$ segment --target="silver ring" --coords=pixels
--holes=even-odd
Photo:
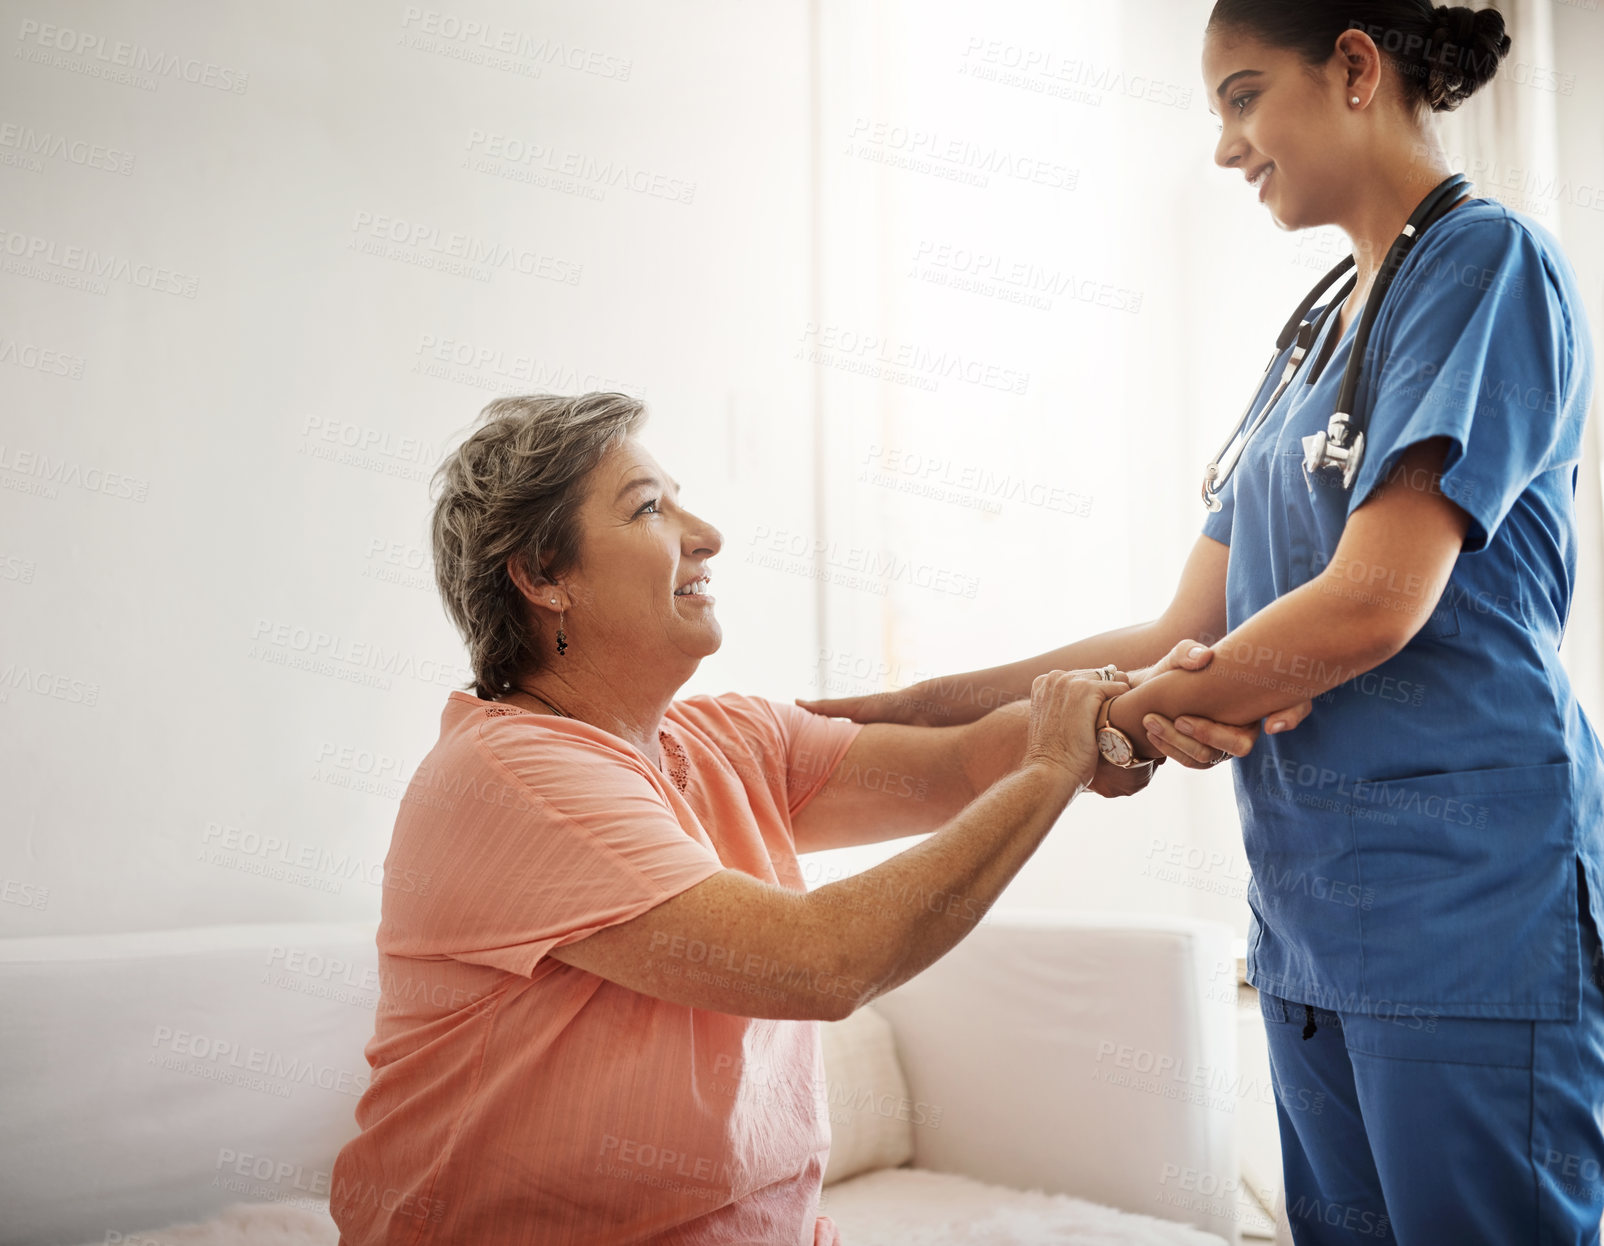
[[[1098,674],[1100,679],[1105,682],[1113,682],[1118,672],[1117,667],[1113,664],[1109,664],[1104,667],[1099,669]]]

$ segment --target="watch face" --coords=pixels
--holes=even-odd
[[[1128,767],[1133,759],[1133,752],[1129,742],[1121,731],[1111,728],[1104,728],[1099,732],[1098,739],[1099,749],[1102,756],[1115,766]]]

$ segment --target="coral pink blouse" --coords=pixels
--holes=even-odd
[[[816,1212],[830,1137],[816,1022],[737,1017],[659,1001],[553,959],[547,952],[640,914],[726,868],[804,891],[790,822],[822,786],[862,726],[734,692],[674,701],[663,719],[663,772],[625,740],[581,721],[537,714],[453,690],[443,710],[439,740],[418,769],[401,804],[388,854],[378,937],[380,992],[375,1034],[364,1050],[373,1076],[355,1111],[361,1132],[341,1150],[332,1171],[331,1207],[343,1246],[557,1246],[564,1243],[840,1243],[833,1223]],[[750,977],[754,994],[763,991],[764,966],[726,951],[689,945],[669,951],[691,972]]]

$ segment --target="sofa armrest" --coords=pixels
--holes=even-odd
[[[355,1107],[370,1074],[364,1047],[372,1037],[378,988],[376,923],[288,923],[202,927],[123,934],[0,939],[0,1051],[6,1054],[0,1080],[0,1246],[111,1240],[157,1225],[211,1217],[228,1203],[289,1199],[328,1200],[331,1164],[343,1142],[356,1134]]]
[[[995,911],[946,957],[875,1004],[892,1025],[911,1097],[928,1105],[927,1122],[914,1130],[914,1165],[1014,1187],[1068,1193],[1119,1209],[1192,1224],[1238,1243],[1237,1103],[1242,1090],[1236,1064],[1236,973],[1231,931],[1220,923],[1184,918],[1020,909]]]

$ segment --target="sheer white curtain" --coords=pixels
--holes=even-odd
[[[1336,255],[1329,241],[1278,235],[1239,176],[1212,167],[1217,132],[1203,97],[1198,55],[1208,6],[1181,0],[1115,7],[1090,0],[980,7],[955,2],[862,5],[820,0],[820,309],[803,351],[814,362],[827,477],[821,511],[825,548],[815,562],[825,609],[821,683],[831,694],[900,686],[926,676],[1003,662],[1152,616],[1165,605],[1205,515],[1198,493],[1202,468],[1245,400],[1288,309]],[[1013,887],[1010,902],[1201,912],[1244,925],[1245,868],[1228,774],[1182,775],[1173,767],[1140,802],[1080,804]],[[820,880],[891,852],[863,849],[814,866]]]
[[[1475,8],[1496,8],[1504,17],[1512,49],[1491,84],[1460,109],[1442,117],[1442,133],[1453,167],[1468,174],[1482,196],[1495,198],[1532,217],[1562,240],[1586,280],[1586,258],[1571,251],[1571,236],[1579,229],[1599,230],[1597,213],[1573,214],[1566,209],[1579,200],[1574,188],[1589,183],[1588,173],[1561,144],[1561,110],[1575,103],[1575,75],[1565,69],[1555,41],[1554,10],[1549,0],[1476,0]],[[1599,725],[1604,707],[1604,507],[1601,503],[1599,441],[1597,426],[1589,426],[1578,490],[1579,577],[1572,618],[1562,653],[1580,695]]]

